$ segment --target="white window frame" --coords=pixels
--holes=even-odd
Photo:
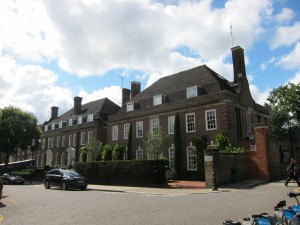
[[[198,87],[196,86],[191,86],[193,87],[188,87],[186,90],[187,98],[190,98],[198,96]]]
[[[216,109],[211,109],[213,110],[206,110],[205,113],[206,126],[206,130],[216,130],[217,128],[217,124]]]
[[[89,144],[92,139],[93,137],[93,131],[89,131],[88,134],[88,142]]]
[[[51,138],[49,138],[51,137],[47,138],[47,149],[50,149],[51,147]]]
[[[186,123],[186,132],[188,133],[197,131],[196,130],[196,124],[195,117],[195,113],[189,113],[185,115]]]
[[[175,120],[175,116],[169,116],[168,119],[168,134],[174,134],[174,130]]]
[[[56,147],[61,147],[61,136],[57,136],[56,145]]]
[[[78,116],[77,122],[78,124],[82,124],[82,116],[80,116],[79,118]]]
[[[130,124],[124,124],[124,139],[128,139],[128,136],[129,132]]]
[[[87,117],[87,122],[92,122],[93,120],[93,114],[89,114]]]
[[[77,135],[75,134],[73,134],[73,145],[75,148],[77,140]]]
[[[69,119],[68,124],[68,126],[72,126],[73,124],[73,119]]]
[[[86,141],[85,140],[85,132],[81,132],[80,135],[80,145],[85,145]]]
[[[72,134],[69,134],[69,146],[72,146]]]
[[[169,148],[168,156],[169,154],[169,167],[174,170],[175,168],[175,149],[173,143],[171,148]]]
[[[140,122],[136,122],[136,138],[143,138],[143,121],[138,121]]]
[[[52,123],[51,126],[51,130],[54,130],[55,128],[55,123]]]
[[[60,121],[59,124],[59,128],[62,128],[63,121]]]
[[[48,125],[46,125],[45,124],[44,129],[45,132],[48,131]]]
[[[65,147],[66,137],[66,135],[63,135],[62,137],[62,141],[61,146],[64,147]]]
[[[116,125],[112,127],[112,140],[115,141],[113,140],[118,140],[118,125]]]
[[[144,154],[143,149],[140,149],[140,148],[136,150],[136,159],[138,160],[142,160],[144,158]]]
[[[134,102],[128,102],[127,105],[126,109],[127,107],[127,112],[133,111],[134,109]]]
[[[162,95],[155,95],[157,96],[153,96],[153,106],[154,106],[162,104]]]
[[[54,137],[51,137],[51,148],[52,148],[56,147],[54,145]]]
[[[195,147],[191,145],[188,147],[187,148],[187,170],[190,171],[196,171],[197,169],[197,157],[195,153]]]
[[[150,129],[149,131],[152,132],[160,127],[159,118],[151,118],[149,122],[150,122],[150,127],[149,125]]]

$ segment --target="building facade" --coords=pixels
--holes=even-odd
[[[133,159],[150,159],[152,156],[145,151],[143,145],[143,140],[147,134],[160,127],[164,132],[168,134],[168,146],[162,156],[169,159],[170,167],[174,169],[174,128],[175,114],[179,113],[181,132],[181,147],[182,151],[181,156],[181,164],[186,172],[192,172],[197,170],[197,162],[192,142],[192,138],[197,135],[207,135],[210,141],[214,140],[217,133],[223,133],[228,134],[234,146],[239,146],[243,142],[243,147],[250,148],[250,144],[254,144],[254,123],[268,123],[268,114],[266,108],[258,104],[256,104],[251,95],[246,74],[243,49],[238,46],[232,48],[233,70],[233,81],[228,81],[205,65],[194,68],[161,78],[143,91],[140,91],[140,84],[137,82],[132,82],[131,90],[123,89],[122,106],[118,113],[110,116],[108,120],[108,127],[107,142],[112,145],[119,143],[127,147],[129,127],[132,125],[132,150],[131,154]]]
[[[52,166],[66,166],[73,165],[74,162],[80,161],[80,149],[92,139],[100,140],[101,142],[106,143],[107,137],[107,120],[108,116],[116,113],[120,107],[107,98],[104,98],[81,105],[82,99],[81,97],[74,97],[74,107],[58,117],[58,107],[51,107],[51,119],[43,124],[43,131],[41,137],[41,149],[37,151],[34,157],[36,160],[36,166],[43,166],[47,165]]]

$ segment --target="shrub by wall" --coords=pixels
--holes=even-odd
[[[169,164],[167,160],[128,160],[126,161],[122,160],[120,161],[111,161],[79,162],[74,164],[74,169],[82,175],[88,178],[89,183],[100,184],[130,185],[131,186],[149,186],[166,185],[165,166]]]

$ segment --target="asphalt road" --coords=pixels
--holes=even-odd
[[[280,200],[286,199],[289,205],[296,203],[293,199],[288,199],[287,192],[295,190],[297,187],[293,183],[289,187],[285,187],[282,182],[274,182],[261,185],[248,189],[235,190],[224,192],[186,195],[180,195],[141,193],[129,193],[98,191],[93,190],[81,191],[74,190],[66,191],[55,189],[46,190],[42,185],[5,185],[3,192],[3,197],[0,206],[0,225],[92,225],[96,224],[111,225],[199,225],[205,224],[212,225],[222,224],[223,220],[228,219],[241,220],[254,214],[262,212],[272,213],[273,206]]]

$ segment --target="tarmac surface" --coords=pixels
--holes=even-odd
[[[226,192],[240,189],[244,189],[253,187],[262,184],[266,183],[266,181],[260,180],[246,180],[241,182],[232,184],[224,185],[220,187],[215,187],[214,190],[211,188],[206,188],[205,182],[195,181],[172,181],[167,184],[169,186],[156,188],[157,187],[144,187],[122,186],[117,186],[101,185],[89,184],[87,189],[89,190],[102,191],[119,192],[136,193],[164,195],[166,194],[177,195],[203,194],[207,193]]]

